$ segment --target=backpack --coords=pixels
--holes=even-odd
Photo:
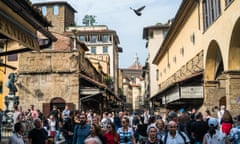
[[[179,134],[182,138],[183,139],[185,144],[188,144],[186,142],[186,138],[181,131],[178,131]],[[164,139],[163,144],[166,144],[168,135],[168,131],[167,133],[166,131]]]

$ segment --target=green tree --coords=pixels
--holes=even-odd
[[[95,21],[96,16],[92,15],[85,15],[82,21],[83,24],[87,26],[93,26],[94,24],[95,22],[96,24],[96,19]]]

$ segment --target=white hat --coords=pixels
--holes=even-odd
[[[210,126],[215,127],[218,125],[218,122],[216,118],[209,118],[208,123],[209,127],[212,127]]]

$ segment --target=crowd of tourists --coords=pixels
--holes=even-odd
[[[85,111],[74,111],[70,110],[67,104],[64,110],[60,111],[55,105],[46,118],[39,110],[35,110],[33,104],[27,112],[24,112],[16,106],[13,116],[14,122],[14,131],[12,135],[9,139],[9,144],[50,144],[52,143],[56,144],[63,139],[65,144],[240,144],[240,115],[232,116],[230,111],[225,108],[225,106],[221,106],[216,117],[211,116],[211,112],[207,110],[203,113],[199,112],[194,109],[191,111],[185,111],[183,108],[178,111],[170,111],[163,117],[160,115],[150,115],[148,110],[145,109],[142,113],[136,113],[123,112],[121,111],[117,113],[109,112],[103,112],[101,115],[91,110]]]

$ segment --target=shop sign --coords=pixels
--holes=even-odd
[[[187,98],[185,99],[194,98],[203,98],[203,86],[185,86],[187,87],[182,87],[180,88],[181,92],[181,98]]]
[[[178,88],[174,88],[174,89],[170,91],[163,97],[162,102],[164,104],[166,104],[174,101],[180,99],[179,94],[179,89]]]
[[[26,47],[37,50],[39,50],[39,46],[38,41],[36,35],[25,28],[24,26],[20,27],[19,24],[15,24],[0,14],[0,33],[12,39],[17,41]]]

